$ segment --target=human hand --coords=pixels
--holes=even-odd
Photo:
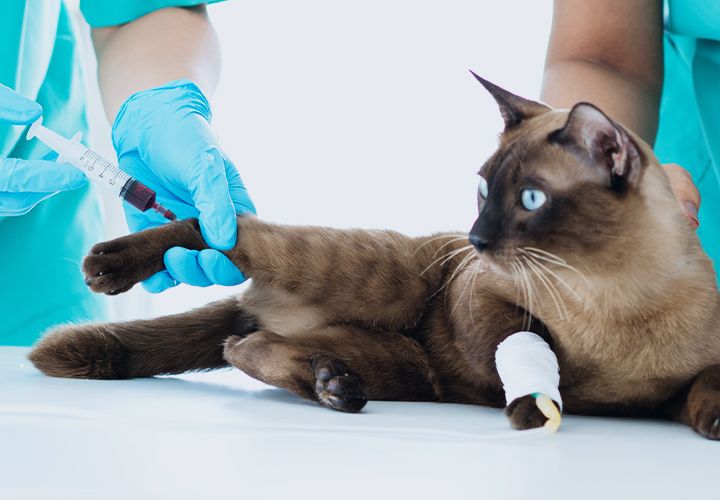
[[[237,235],[237,214],[255,213],[255,208],[237,170],[220,148],[218,140],[210,126],[211,113],[209,103],[199,88],[189,80],[177,80],[162,86],[133,94],[122,106],[113,125],[112,136],[121,169],[156,191],[158,202],[174,212],[180,219],[199,217],[201,232],[206,242],[215,249],[226,250],[234,246]],[[211,249],[198,251],[175,247],[165,252],[164,261],[166,270],[156,274],[142,283],[146,290],[156,293],[182,282],[197,286],[208,286],[212,284],[233,285],[243,282],[245,278],[238,268],[220,252]],[[140,211],[125,205],[126,219],[131,230],[135,232],[168,222],[157,214]]]
[[[0,216],[15,216],[27,213],[39,203],[61,191],[77,189],[85,185],[87,181],[83,173],[71,166],[44,160],[25,160],[0,156]],[[27,125],[37,120],[42,114],[42,109],[37,103],[0,84],[0,122],[12,125]]]
[[[662,165],[670,180],[671,186],[691,225],[695,229],[699,226],[698,211],[700,206],[701,200],[699,192],[694,184],[690,173],[685,169],[679,165],[672,163]]]

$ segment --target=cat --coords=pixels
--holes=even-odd
[[[239,217],[236,247],[224,252],[253,282],[247,293],[180,314],[143,321],[62,326],[44,336],[28,357],[38,369],[51,376],[106,379],[123,379],[233,366],[255,378],[339,411],[358,412],[369,399],[466,403],[502,407],[506,404],[494,357],[497,344],[516,331],[530,330],[544,337],[558,358],[564,411],[577,414],[663,417],[685,422],[706,438],[720,439],[720,302],[713,267],[688,223],[650,146],[591,104],[579,103],[570,110],[557,110],[513,94],[475,75],[497,102],[505,124],[497,151],[482,165],[477,199],[479,215],[469,233],[410,237],[390,231],[350,230],[274,225],[250,216]],[[163,255],[170,247],[207,248],[195,218],[171,223],[93,246],[83,265],[87,285],[96,293],[119,294],[164,268]],[[542,427],[546,420],[530,395],[509,402],[505,410],[513,429]]]

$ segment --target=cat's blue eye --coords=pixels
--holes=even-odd
[[[482,177],[479,177],[478,193],[479,195],[482,199],[486,199],[488,195],[488,184],[486,180]]]
[[[546,202],[547,198],[546,194],[540,190],[534,189],[524,189],[521,194],[521,200],[523,207],[529,211],[533,211],[538,209]]]

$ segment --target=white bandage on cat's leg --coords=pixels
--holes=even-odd
[[[556,356],[549,346],[541,337],[534,333],[525,331],[512,334],[499,344],[496,353],[496,367],[504,388],[507,406],[517,398],[529,395],[534,395],[538,407],[548,420],[545,426],[557,431],[560,424],[560,413],[550,400],[555,401],[562,410],[562,401],[559,390],[559,368]]]

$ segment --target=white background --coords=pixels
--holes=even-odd
[[[498,2],[379,0],[352,2],[306,0],[301,2],[285,1],[230,1],[208,7],[221,42],[224,62],[220,86],[212,100],[215,127],[225,149],[243,176],[262,218],[283,223],[395,229],[413,235],[445,230],[468,230],[475,218],[476,171],[494,148],[501,123],[495,103],[467,70],[471,69],[511,91],[532,98],[538,97],[551,14],[551,2],[524,0]],[[159,295],[149,295],[138,286],[131,293],[112,299],[118,318],[143,317],[182,311],[241,290],[223,287],[197,288],[183,285]],[[93,88],[92,116],[95,124],[95,144],[108,151],[107,130]],[[116,200],[106,200],[110,234],[120,235],[127,231]],[[88,83],[94,86],[93,73],[89,72]]]

